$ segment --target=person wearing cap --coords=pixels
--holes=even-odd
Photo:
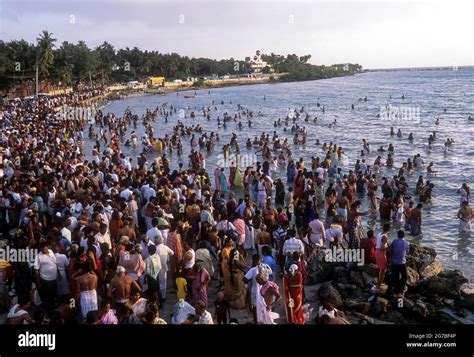
[[[126,304],[129,300],[132,287],[137,290],[141,292],[141,289],[137,282],[127,275],[124,266],[118,266],[116,272],[117,275],[111,280],[107,293],[107,297],[113,299],[117,307]]]
[[[291,264],[288,270],[288,273],[284,275],[283,280],[283,294],[285,302],[285,310],[288,324],[303,324],[305,323],[302,306],[303,306],[303,279],[302,274],[299,270],[297,264]]]

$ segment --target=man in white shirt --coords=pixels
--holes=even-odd
[[[52,251],[48,247],[46,243],[41,243],[39,254],[36,256],[34,265],[36,281],[36,285],[43,305],[46,310],[50,311],[55,308],[55,302],[57,295],[57,286],[58,270],[56,257]]]
[[[99,245],[106,242],[109,247],[109,249],[112,249],[111,239],[109,234],[108,232],[108,228],[107,224],[103,223],[101,225],[100,223],[99,234],[98,232],[95,236],[95,238]]]
[[[159,219],[156,217],[152,219],[152,228],[148,229],[146,233],[146,237],[147,236],[149,240],[156,242],[156,240],[159,236],[160,237],[162,238],[162,234],[160,230],[158,228],[159,223]]]
[[[134,193],[129,189],[132,187],[128,187],[126,188],[120,193],[120,197],[125,199],[127,202],[129,199],[129,197]]]

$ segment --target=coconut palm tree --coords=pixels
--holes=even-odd
[[[38,51],[37,64],[39,68],[39,73],[41,77],[46,79],[49,75],[49,71],[54,63],[54,57],[53,48],[55,45],[56,39],[52,37],[53,34],[48,32],[44,30],[37,39],[37,45]]]

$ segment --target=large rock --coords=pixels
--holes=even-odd
[[[436,276],[434,276],[427,280],[422,281],[415,289],[418,293],[424,296],[438,295],[439,297],[448,298],[454,298],[458,297],[460,293],[460,289],[462,285],[468,282],[468,279],[464,277],[463,273],[459,271],[455,270],[449,270],[441,273]]]
[[[362,271],[376,278],[378,277],[378,270],[376,265],[371,263],[370,264],[366,264],[362,266],[358,267],[358,270]]]
[[[332,263],[325,262],[322,257],[316,257],[310,261],[308,265],[308,283],[310,285],[326,281],[330,279],[332,271],[335,265]]]
[[[320,287],[318,291],[318,295],[319,299],[323,304],[326,303],[330,303],[337,307],[339,307],[343,305],[342,299],[340,294],[338,290],[333,286],[331,282],[324,282]]]
[[[344,266],[335,266],[332,272],[331,277],[333,281],[335,281],[339,283],[345,283],[349,282],[348,276],[349,272],[347,270]]]
[[[354,311],[360,312],[366,309],[366,305],[370,304],[365,302],[353,299],[345,299],[343,304],[345,308],[349,310]]]
[[[407,285],[410,287],[416,286],[419,282],[420,280],[420,276],[416,270],[410,267],[407,267]]]
[[[389,305],[389,301],[386,299],[381,297],[377,297],[375,301],[376,302],[373,302],[371,307],[370,312],[376,315],[380,315],[385,314],[388,310]]]
[[[415,304],[412,310],[412,312],[420,318],[424,320],[426,319],[429,314],[429,310],[427,304],[426,304],[420,300],[418,300]]]
[[[364,281],[362,277],[362,273],[358,271],[351,271],[349,277],[350,275],[350,279],[351,283],[362,288],[366,287],[365,286]]]
[[[419,275],[422,281],[423,280],[427,280],[441,273],[444,269],[442,265],[439,260],[435,259],[429,264],[424,267],[420,270],[419,271]]]
[[[407,265],[417,271],[421,276],[421,271],[426,267],[432,263],[435,259],[437,255],[436,251],[432,248],[425,247],[415,244],[410,244],[410,251],[407,257]]]
[[[472,283],[467,283],[469,284],[465,284],[460,287],[460,299],[459,299],[455,301],[455,305],[458,307],[469,309],[469,310],[474,311],[474,284]]]
[[[358,324],[373,324],[375,323],[374,319],[368,316],[358,312],[351,312],[351,313],[354,317],[354,318],[358,319]]]
[[[408,323],[405,317],[399,311],[395,310],[390,310],[385,314],[380,317],[382,320],[390,322],[397,324],[406,324]]]
[[[376,277],[373,276],[365,272],[362,272],[362,278],[366,288],[370,288],[374,285],[376,285],[377,281]]]

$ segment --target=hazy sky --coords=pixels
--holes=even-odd
[[[347,62],[358,63],[367,68],[474,65],[474,34],[472,22],[474,11],[474,0],[404,1],[376,0],[371,1],[353,0],[318,1],[314,0],[83,0],[0,0],[0,36],[1,40],[23,39],[33,43],[42,30],[52,31],[59,44],[63,41],[76,42],[83,39],[89,46],[96,46],[106,40],[117,48],[136,47],[163,52],[173,52],[194,57],[231,58],[242,59],[247,56],[252,56],[258,48],[264,53],[276,52],[280,54],[295,53],[299,55],[311,54],[311,63],[328,65]]]

